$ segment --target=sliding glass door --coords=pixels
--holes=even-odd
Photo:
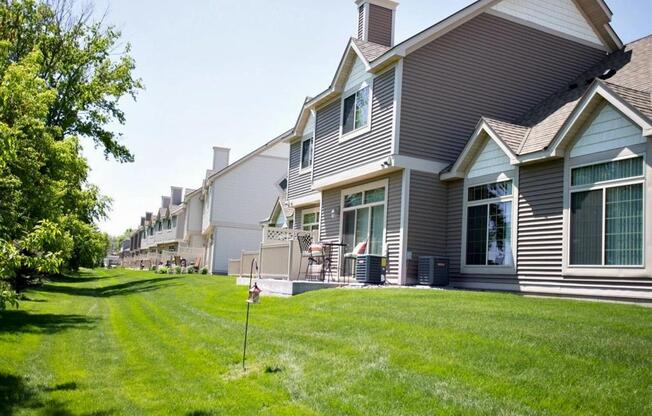
[[[346,252],[351,252],[355,246],[362,242],[367,242],[366,254],[383,255],[383,244],[385,232],[385,187],[378,188],[345,194],[342,218],[342,242],[347,245]]]

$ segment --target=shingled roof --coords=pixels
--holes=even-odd
[[[368,62],[372,62],[386,52],[392,48],[389,47],[371,42],[361,40],[354,38],[352,38],[353,43],[355,44]]]
[[[626,45],[623,49],[609,55],[601,62],[581,75],[567,87],[549,97],[525,113],[518,119],[512,122],[484,118],[487,123],[504,142],[519,156],[547,149],[585,95],[597,80],[612,91],[642,114],[652,120],[652,35]]]

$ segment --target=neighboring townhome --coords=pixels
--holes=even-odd
[[[181,265],[184,260],[189,265],[202,266],[203,246],[193,246],[191,240],[185,238],[187,208],[183,201],[184,188],[172,187],[170,196],[161,196],[161,205],[156,214],[147,212],[145,217],[141,217],[140,227],[132,234],[130,244],[132,248],[130,252],[130,261],[124,264],[128,267],[146,267],[157,266],[161,264],[172,264]]]
[[[364,241],[367,253],[387,256],[389,281],[400,284],[415,284],[418,260],[422,256],[449,257],[454,286],[613,296],[650,296],[652,281],[644,241],[652,242],[651,225],[645,222],[643,193],[649,168],[645,149],[650,133],[650,42],[647,38],[624,47],[610,25],[611,11],[602,0],[481,0],[395,46],[394,33],[397,3],[389,0],[357,0],[358,35],[349,41],[329,88],[305,102],[296,125],[286,139],[290,145],[287,202],[294,210],[294,229],[319,229],[320,240],[339,240],[348,246],[334,255],[333,266],[338,276],[347,272],[340,258]],[[610,162],[628,156],[629,162]],[[624,128],[620,138],[614,130]]]
[[[229,164],[229,149],[214,147],[213,167],[207,173],[202,187],[197,191],[202,210],[200,232],[204,239],[205,261],[211,271],[217,274],[227,274],[229,259],[240,258],[242,250],[258,250],[261,237],[261,220],[269,215],[269,209],[279,199],[279,187],[286,187],[289,146],[284,142],[289,132],[276,138],[233,163]],[[194,231],[197,224],[193,222]]]

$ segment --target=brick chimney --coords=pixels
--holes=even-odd
[[[391,0],[356,0],[355,2],[358,7],[358,39],[375,43],[390,47],[394,46],[394,34],[396,9],[399,4]]]
[[[220,171],[225,168],[229,165],[229,158],[230,148],[217,147],[216,145],[213,149],[213,161],[212,172],[216,172]]]

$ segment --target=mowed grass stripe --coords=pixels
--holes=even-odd
[[[493,293],[404,290],[327,290],[290,298],[266,298],[252,309],[248,371],[244,374],[240,367],[246,288],[235,286],[233,279],[209,276],[166,276],[145,272],[114,270],[85,273],[81,276],[53,282],[28,296],[47,302],[24,302],[24,310],[1,313],[0,325],[0,372],[3,380],[26,382],[25,400],[12,399],[0,405],[0,414],[186,414],[341,415],[492,414],[538,415],[559,414],[652,414],[652,355],[652,310],[634,306],[532,298]],[[17,390],[16,385],[0,392]]]

